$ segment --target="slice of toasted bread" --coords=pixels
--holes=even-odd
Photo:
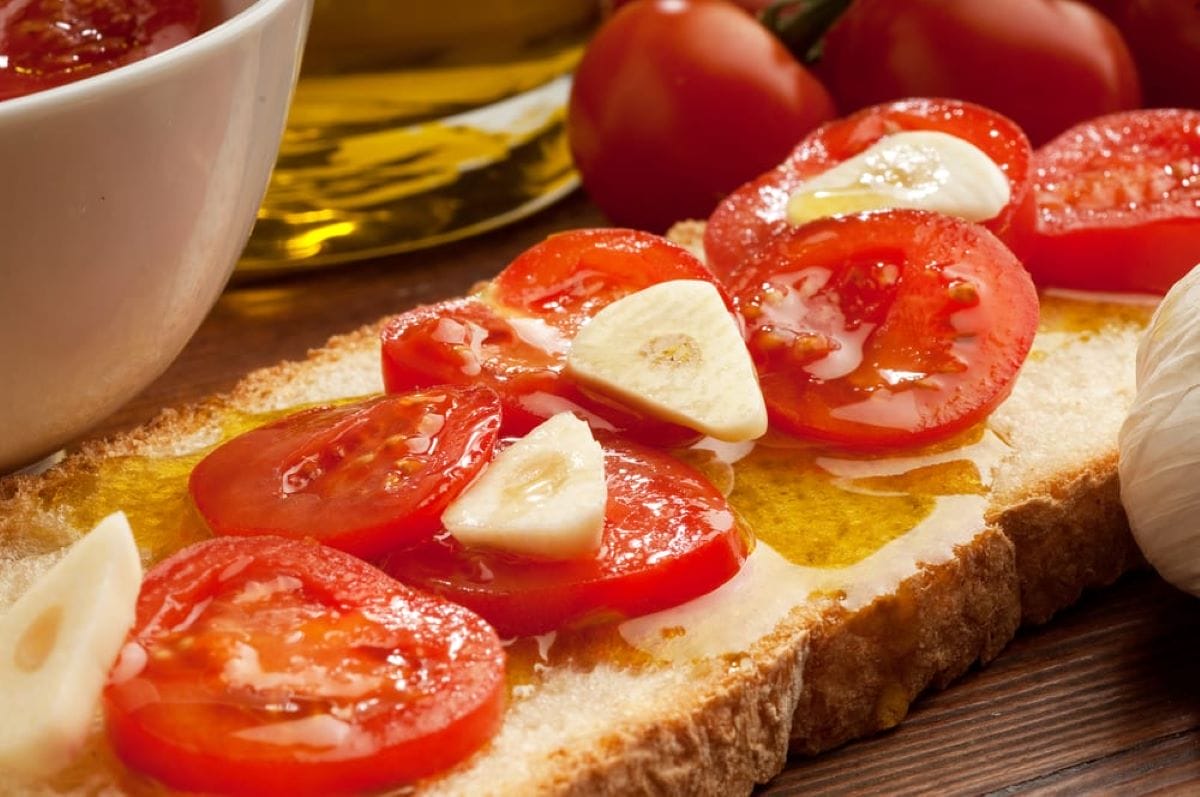
[[[764,445],[754,452],[721,450],[695,458],[731,491],[731,502],[766,532],[741,573],[725,586],[681,608],[621,623],[512,642],[510,649],[510,702],[501,732],[487,747],[455,769],[416,787],[437,794],[630,793],[728,794],[747,791],[782,768],[788,748],[813,753],[900,722],[913,698],[929,685],[944,686],[973,663],[996,656],[1022,620],[1040,622],[1091,586],[1106,583],[1137,560],[1116,495],[1115,433],[1133,392],[1133,352],[1149,307],[1059,299],[1047,301],[1042,330],[1012,395],[983,428],[952,444],[875,460]],[[303,363],[288,363],[251,374],[229,396],[161,415],[153,424],[110,441],[92,443],[45,474],[0,480],[0,606],[10,600],[71,541],[114,507],[127,510],[148,563],[204,533],[189,511],[185,475],[201,451],[235,430],[286,408],[380,391],[377,327],[336,338]],[[115,762],[98,729],[81,760],[53,780],[19,787],[32,794],[92,793],[107,788],[137,794],[153,787]],[[894,530],[886,513],[863,514],[877,500],[913,516]],[[820,501],[795,498],[810,488],[848,511],[830,522]],[[832,526],[848,531],[818,552],[807,535]],[[676,229],[674,238],[695,247],[701,227]],[[778,461],[821,460],[802,472]]]

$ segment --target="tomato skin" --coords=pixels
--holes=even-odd
[[[1146,107],[1200,108],[1200,82],[1193,77],[1200,74],[1200,5],[1193,0],[1092,0],[1091,4],[1103,11],[1118,27],[1133,54],[1143,86]]]
[[[826,90],[781,44],[746,11],[722,0],[640,0],[620,9],[595,35],[576,71],[568,111],[568,131],[571,149],[589,196],[614,223],[661,232],[677,220],[705,217],[722,197],[742,183],[777,163],[803,135],[835,114]]]
[[[587,622],[595,617],[638,616],[674,606],[710,591],[734,576],[748,554],[748,544],[722,494],[700,472],[664,453],[609,436],[597,436],[604,447],[608,500],[601,552],[593,559],[549,563],[478,549],[466,549],[446,534],[425,545],[393,554],[381,566],[397,579],[471,608],[493,624],[503,637],[533,635]]]
[[[785,234],[794,227],[787,219],[787,199],[804,182],[863,151],[888,133],[904,130],[933,130],[955,135],[973,144],[994,160],[1010,180],[1011,197],[1007,206],[984,226],[1005,240],[1016,217],[1029,214],[1028,202],[1033,154],[1025,135],[1012,121],[986,108],[956,100],[934,99],[911,99],[867,108],[821,127],[800,142],[785,161],[724,199],[709,219],[703,239],[708,265],[722,280],[728,281],[762,248],[769,247],[776,236]]]
[[[485,743],[500,725],[504,699],[504,651],[493,629],[467,609],[410,589],[353,556],[312,543],[271,537],[213,539],[185,549],[151,569],[142,584],[135,627],[103,694],[107,728],[117,754],[131,766],[182,790],[250,795],[312,795],[352,793],[405,783],[447,768]],[[322,715],[328,724],[340,719],[346,735],[326,745],[256,741],[252,735],[277,722]]]
[[[883,449],[918,445],[950,436],[984,419],[1007,395],[1031,345],[1038,322],[1038,299],[1028,274],[1007,248],[983,227],[938,214],[912,210],[890,210],[818,220],[782,235],[740,274],[733,288],[736,305],[747,321],[747,343],[756,364],[772,424],[805,438],[851,448]]]
[[[0,11],[0,100],[24,95],[74,81],[124,65],[172,47],[196,35],[199,29],[199,3],[195,0],[9,0]]]
[[[501,422],[501,399],[488,387],[446,387],[377,398],[351,404],[309,409],[247,432],[219,446],[193,469],[188,488],[199,511],[217,534],[245,536],[270,534],[299,538],[309,537],[360,556],[368,556],[428,538],[440,527],[440,513],[491,459]]]
[[[1158,109],[1110,115],[1077,126],[1037,151],[1034,191],[1036,211],[1019,230],[1012,244],[1039,285],[1110,291],[1163,293],[1200,261],[1200,111]]]
[[[596,229],[555,234],[520,255],[477,295],[418,308],[390,319],[382,330],[382,366],[386,390],[394,392],[440,384],[487,384],[499,393],[504,405],[504,432],[520,436],[559,411],[575,411],[596,429],[623,432],[643,441],[661,445],[683,445],[699,438],[694,431],[640,414],[606,398],[585,391],[562,375],[572,336],[585,321],[609,303],[656,283],[676,279],[701,279],[716,283],[712,273],[689,252],[657,236],[632,230]]]
[[[987,106],[1019,123],[1036,147],[1083,119],[1141,106],[1141,93],[1135,64],[1118,30],[1102,14],[1075,0],[930,0],[856,0],[826,35],[819,72],[844,111],[903,97],[924,96],[954,97]]]

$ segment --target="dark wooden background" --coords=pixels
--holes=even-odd
[[[900,728],[813,759],[795,759],[761,794],[948,793],[1175,793],[1200,795],[1200,601],[1177,592],[1150,573],[1138,573],[1091,595],[1044,627],[1024,630],[999,659],[943,692],[923,697]],[[436,249],[231,286],[183,353],[162,377],[93,432],[102,436],[145,422],[163,408],[229,389],[246,371],[284,359],[296,359],[331,336],[420,303],[462,293],[475,281],[489,277],[520,251],[556,230],[604,223],[598,212],[577,194],[547,211],[503,230]]]

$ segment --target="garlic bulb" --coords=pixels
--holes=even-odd
[[[1200,266],[1196,267],[1171,289],[1157,309],[1139,345],[1136,366],[1137,395],[1119,434],[1121,496],[1133,534],[1145,557],[1169,583],[1200,597]]]

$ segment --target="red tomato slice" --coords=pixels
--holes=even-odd
[[[107,725],[116,752],[126,763],[178,789],[246,795],[314,795],[351,793],[407,782],[446,769],[485,743],[500,725],[504,698],[504,653],[494,629],[464,607],[410,589],[353,556],[309,542],[263,537],[214,539],[188,547],[149,571],[141,588],[135,626],[103,694]]]
[[[514,434],[524,434],[549,416],[561,411],[576,411],[586,416],[583,406],[587,401],[576,387],[561,377],[569,340],[556,328],[536,318],[517,318],[514,324],[477,298],[467,297],[418,308],[389,319],[382,332],[383,373],[386,390],[395,392],[444,384],[487,384],[502,397],[505,429]],[[592,417],[593,423],[603,428],[604,421]]]
[[[850,447],[878,448],[915,445],[951,435],[983,419],[1008,393],[1032,342],[1038,319],[1038,299],[1028,274],[1008,249],[984,228],[939,214],[910,210],[895,210],[820,220],[782,234],[742,272],[735,286],[735,302],[746,320],[748,346],[756,362],[770,417],[777,426],[802,436]]]
[[[194,468],[188,485],[198,510],[216,533],[226,535],[276,535],[307,538],[365,557],[429,538],[440,526],[440,513],[491,459],[500,424],[501,406],[498,396],[486,387],[446,387],[377,398],[358,403],[306,410],[243,434],[219,446]]]
[[[1200,262],[1200,110],[1144,110],[1106,116],[1072,128],[1037,152],[1033,196],[1037,210],[1016,229],[1013,244],[1038,284],[1095,290],[1165,293],[1175,281]]]
[[[783,164],[738,189],[723,201],[709,218],[704,240],[708,265],[722,280],[729,280],[743,264],[753,259],[758,250],[769,246],[772,238],[793,228],[787,219],[787,200],[801,183],[862,152],[888,133],[911,130],[933,130],[953,135],[971,143],[988,155],[1010,179],[1011,197],[1007,206],[985,225],[1003,239],[1029,192],[1032,153],[1027,138],[1013,122],[990,110],[969,103],[938,99],[912,99],[868,108],[819,128],[802,141]]]
[[[494,279],[491,298],[504,309],[541,318],[572,336],[584,322],[605,306],[616,300],[660,282],[679,279],[693,279],[715,282],[709,269],[686,250],[658,236],[633,230],[613,229],[584,229],[553,235],[522,253]]]
[[[386,389],[393,392],[439,384],[485,383],[500,393],[505,407],[504,428],[509,433],[521,435],[555,413],[573,410],[599,430],[623,432],[645,441],[665,445],[681,444],[697,439],[696,432],[636,413],[603,397],[592,395],[562,376],[572,336],[585,321],[609,303],[658,282],[676,279],[714,280],[710,272],[689,252],[654,235],[628,230],[581,230],[552,236],[515,259],[481,295],[415,309],[389,320],[382,332],[382,365]]]
[[[722,494],[691,467],[665,454],[614,438],[603,437],[608,495],[607,514],[601,550],[596,558],[565,562],[543,562],[477,549],[465,549],[445,533],[426,545],[392,554],[383,565],[387,571],[406,583],[444,596],[481,614],[504,636],[535,635],[600,616],[636,616],[671,607],[713,590],[735,574],[748,553],[747,542]]]
[[[6,0],[0,7],[0,100],[27,94],[77,80],[124,65],[172,47],[196,35],[199,28],[199,4],[197,0]]]

